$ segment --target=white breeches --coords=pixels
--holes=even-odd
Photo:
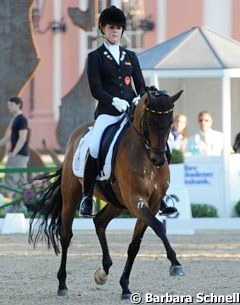
[[[100,143],[101,138],[104,131],[108,126],[113,124],[119,121],[123,116],[123,114],[119,116],[114,116],[103,114],[99,116],[98,116],[93,127],[92,133],[91,136],[89,150],[92,157],[97,159],[99,151]]]

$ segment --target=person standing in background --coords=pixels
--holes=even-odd
[[[13,97],[8,100],[7,105],[9,111],[13,118],[11,120],[5,136],[0,140],[0,147],[10,143],[10,147],[6,164],[6,168],[26,168],[29,160],[29,147],[28,149],[29,141],[29,133],[28,122],[27,118],[23,115],[22,110],[23,104],[22,100],[18,97]],[[10,174],[6,174],[4,178],[4,183],[9,187],[15,189],[17,188],[26,182],[26,173],[12,173]]]

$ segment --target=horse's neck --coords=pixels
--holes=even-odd
[[[148,160],[147,150],[146,150],[143,137],[141,137],[141,130],[137,131],[135,127],[136,126],[131,125],[129,129],[125,145],[130,148],[129,149],[130,156],[129,156],[132,160],[133,163],[134,161],[135,163],[136,159],[139,165],[140,166],[145,163],[146,160]]]
[[[140,134],[142,133],[141,126],[141,120],[144,112],[145,106],[143,103],[139,103],[137,106],[137,108],[135,110],[132,124],[137,133]]]

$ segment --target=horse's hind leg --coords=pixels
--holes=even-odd
[[[137,221],[132,240],[128,248],[128,256],[124,269],[123,273],[120,280],[120,284],[122,288],[122,299],[129,299],[131,295],[131,293],[129,289],[129,279],[131,270],[135,259],[140,248],[140,245],[144,234],[147,228],[147,227],[142,221],[138,220]]]
[[[68,296],[68,289],[66,283],[66,279],[67,275],[66,271],[67,255],[68,249],[71,239],[73,235],[72,230],[72,225],[77,205],[80,200],[81,194],[81,186],[76,177],[72,177],[72,179],[67,182],[63,180],[62,189],[63,200],[63,204],[61,216],[61,226],[60,239],[62,250],[61,261],[59,270],[57,276],[59,281],[58,292],[58,296]]]
[[[96,270],[94,277],[97,284],[102,285],[106,283],[107,279],[107,275],[109,274],[109,270],[112,264],[112,259],[111,259],[109,251],[105,232],[108,225],[111,220],[121,214],[122,209],[119,209],[114,207],[110,205],[106,205],[96,216],[94,219],[95,229],[96,227],[96,233],[98,237],[102,250],[102,265],[103,269],[100,269]]]

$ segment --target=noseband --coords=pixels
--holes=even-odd
[[[142,136],[144,140],[145,148],[149,151],[151,151],[158,154],[163,154],[167,152],[167,150],[166,145],[164,148],[160,147],[156,148],[152,147],[149,139],[148,126],[149,115],[151,114],[156,115],[164,115],[173,112],[173,108],[170,109],[165,111],[159,111],[153,110],[147,107],[146,107],[141,119],[141,128],[143,132],[143,134],[140,134],[141,138]]]

